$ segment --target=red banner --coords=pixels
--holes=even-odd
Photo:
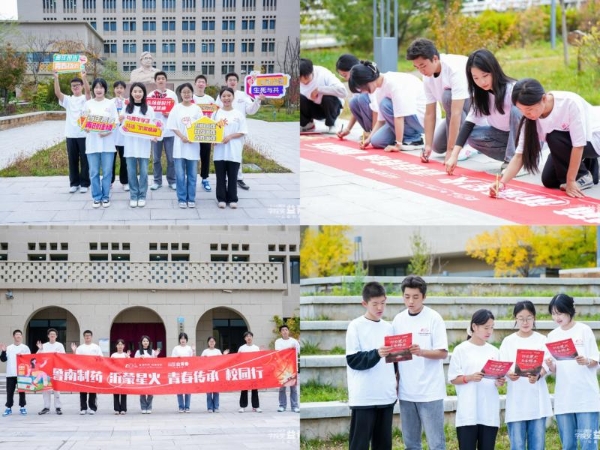
[[[155,112],[159,112],[163,113],[171,111],[175,104],[174,100],[170,98],[159,98],[147,97],[146,101],[148,105],[152,107]]]
[[[297,362],[295,348],[278,351],[265,351],[208,357],[169,358],[114,358],[52,353],[40,353],[32,355],[17,355],[19,391],[32,392],[51,389],[59,391],[132,394],[149,394],[153,395],[237,391],[242,390],[273,388],[295,385],[297,380]]]

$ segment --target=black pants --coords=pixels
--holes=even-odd
[[[6,377],[7,400],[5,406],[8,408],[12,408],[14,401],[14,395],[17,385],[17,376],[13,377]],[[19,392],[19,407],[26,407],[26,396],[25,392]]]
[[[393,410],[394,404],[376,408],[368,408],[352,409],[349,440],[349,450],[368,450],[371,443],[371,450],[391,450],[392,446],[392,426]]]
[[[244,408],[248,406],[248,392],[248,390],[241,391],[240,399],[239,403],[240,407]],[[252,390],[251,393],[251,403],[253,408],[259,408],[259,403],[258,390]]]
[[[550,149],[550,154],[542,171],[541,179],[544,186],[550,188],[559,188],[561,184],[565,183],[571,155],[572,151],[572,143],[569,132],[558,131],[554,131],[546,135],[546,141]],[[576,180],[588,173],[588,167],[586,167],[586,159],[597,159],[598,155],[589,141],[584,148],[582,160],[577,173]]]
[[[70,187],[78,186],[85,187],[90,187],[89,168],[86,153],[86,138],[66,138],[67,152],[68,156]]]
[[[498,428],[499,427],[493,427],[482,425],[475,425],[471,426],[462,426],[456,428],[459,445],[459,450],[494,450]]]
[[[200,143],[200,164],[201,166],[200,171],[201,179],[207,179],[209,175],[210,159],[212,144],[208,143]]]
[[[128,184],[128,180],[127,165],[126,160],[124,157],[124,146],[115,146],[116,149],[119,156],[120,162],[119,180],[122,185]],[[111,183],[114,183],[116,175],[115,168],[116,170],[116,162],[117,158],[116,155],[113,161],[113,171],[112,176]]]
[[[127,410],[127,395],[121,394],[113,394],[114,402],[114,411],[117,412],[126,412]]]
[[[89,404],[89,410],[90,408],[93,412],[97,411],[97,394],[95,393],[89,393],[81,392],[80,395],[80,410],[84,410],[87,411]]]
[[[232,202],[238,202],[237,189],[237,176],[240,164],[235,162],[218,160],[220,161],[214,161],[215,170],[217,182],[216,187],[216,197],[218,202],[224,202],[228,204]]]
[[[323,96],[321,104],[317,104],[301,94],[300,101],[300,110],[301,116],[299,125],[304,126],[311,122],[315,119],[320,120],[325,120],[326,126],[333,126],[337,118],[340,114],[342,106],[339,98],[334,96]]]

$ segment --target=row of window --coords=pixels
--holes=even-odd
[[[123,32],[137,32],[137,21],[124,19],[122,23],[122,28]],[[201,31],[214,31],[216,22],[215,19],[205,19],[200,21]],[[276,19],[271,17],[262,19],[262,30],[270,30],[274,31],[276,28]],[[196,20],[184,19],[181,23],[181,31],[196,31]],[[222,19],[221,31],[235,31],[236,28],[235,19]],[[117,20],[103,20],[103,32],[117,32]],[[157,31],[157,20],[142,20],[142,31]],[[256,23],[256,19],[241,19],[241,30],[255,30]],[[162,20],[162,30],[163,32],[176,31],[176,20]],[[92,20],[89,24],[95,29],[97,29],[97,22]]]
[[[197,6],[205,10],[215,10],[216,6],[216,0],[121,0],[122,10],[126,12],[135,12],[138,5],[141,4],[142,9],[146,11],[155,11],[158,5],[162,6],[162,11],[176,11],[179,2],[183,11],[190,12],[196,11]],[[243,10],[256,10],[256,0],[221,0],[223,10],[232,11],[236,9],[239,4]],[[95,12],[100,0],[79,0],[79,2],[84,12]],[[67,13],[77,13],[78,0],[66,0],[62,0],[63,7],[63,11]],[[57,13],[57,0],[42,0],[42,4],[44,13]],[[117,0],[102,0],[102,7],[105,12],[116,12],[117,8]],[[276,10],[277,6],[277,0],[262,0],[263,10]]]
[[[181,71],[186,72],[196,72],[197,70],[204,75],[215,75],[215,63],[196,64],[195,62],[181,62]],[[261,63],[261,70],[265,73],[275,73],[275,65],[273,61]],[[165,62],[160,66],[162,71],[169,72],[176,72],[176,62]],[[122,63],[122,72],[132,72],[137,66],[137,62],[131,61]],[[221,76],[231,72],[235,72],[235,64],[225,63],[221,65]],[[251,63],[243,64],[240,65],[240,73],[244,73],[248,74],[254,70],[255,64]]]
[[[194,55],[196,52],[196,42],[183,42],[181,45],[181,51],[183,54]],[[122,47],[123,54],[137,54],[138,46],[136,42],[123,42]],[[225,55],[234,54],[236,45],[234,42],[223,42],[221,45],[221,53]],[[261,53],[275,53],[275,41],[263,41],[261,44]],[[104,53],[107,55],[116,55],[118,52],[117,43],[112,42],[104,43]],[[168,43],[162,43],[161,49],[163,54],[176,54],[176,43],[170,42]],[[200,44],[202,54],[215,54],[215,43],[209,42]],[[255,42],[242,42],[240,45],[241,53],[255,53]],[[142,51],[148,51],[155,54],[157,49],[157,44],[152,42],[146,42],[142,44]]]
[[[119,251],[130,251],[132,245],[127,242],[89,242],[89,251],[104,251],[108,250]],[[27,246],[29,251],[45,251],[47,250],[54,251],[58,250],[65,251],[69,249],[68,243],[64,242],[28,242]],[[189,251],[191,245],[186,242],[181,243],[173,242],[148,243],[148,249],[151,251],[167,251],[170,249],[172,251]],[[232,251],[237,252],[239,251],[246,252],[250,251],[250,244],[222,243],[210,243],[210,251]],[[294,244],[268,244],[268,252],[296,252],[298,247]],[[8,242],[0,242],[0,250],[4,251],[8,250]]]

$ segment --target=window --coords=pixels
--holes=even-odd
[[[91,27],[95,30],[97,30],[97,25],[96,21],[90,21],[89,23]]]
[[[256,0],[241,0],[243,10],[254,10],[256,7]]]
[[[262,61],[261,64],[261,72],[264,73],[274,73],[275,63],[274,61]]]
[[[103,0],[103,8],[105,12],[108,11],[115,12],[116,10],[116,0]]]
[[[215,22],[214,18],[212,19],[203,19],[202,22],[202,30],[205,31],[214,31],[215,29]]]
[[[83,7],[83,11],[86,12],[95,12],[96,8],[96,0],[82,0]]]
[[[192,43],[185,42],[183,43],[182,44],[182,52],[186,54],[195,54],[195,43],[191,42]]]
[[[235,66],[233,62],[223,62],[222,66],[221,67],[221,74],[224,75],[231,72],[235,72]]]
[[[183,11],[190,12],[192,12],[196,10],[196,0],[182,0],[182,5]]]
[[[277,8],[277,0],[263,0],[263,10],[268,10],[275,11]]]
[[[156,0],[142,0],[142,6],[144,10],[150,10],[154,11],[156,8]]]
[[[173,62],[164,62],[162,66],[162,70],[166,72],[175,72],[175,63]]]
[[[291,284],[300,284],[300,262],[299,257],[292,257],[294,256],[290,257],[290,275],[291,281],[290,279]]]
[[[223,42],[222,43],[222,50],[221,48],[222,53],[226,54],[227,53],[233,54],[235,51],[235,43],[233,42],[225,41]]]
[[[215,0],[201,0],[202,2],[202,8],[206,10],[214,10],[215,8]]]
[[[162,25],[162,31],[175,31],[175,21],[173,20],[163,20]]]
[[[123,23],[123,31],[126,32],[135,32],[136,30],[136,24],[135,20],[124,20]]]
[[[194,20],[183,20],[182,23],[182,30],[185,31],[195,31],[196,29],[196,21]]]
[[[117,53],[117,44],[115,43],[105,43],[104,46],[104,52],[105,54],[109,54],[116,55]]]
[[[43,13],[56,13],[56,0],[43,0]]]
[[[254,30],[255,28],[255,19],[243,18],[241,23],[242,29],[243,30]]]
[[[147,51],[152,53],[156,53],[156,43],[154,42],[144,42],[143,45],[143,50],[141,50],[145,52]]]
[[[116,30],[116,21],[104,21],[103,24],[103,31],[106,32],[115,32]]]
[[[63,0],[63,8],[65,13],[76,13],[76,0]]]
[[[209,53],[214,54],[215,52],[215,45],[214,40],[210,41],[207,41],[203,40],[201,50],[203,54],[205,54]]]
[[[128,53],[135,54],[137,53],[136,44],[137,43],[130,43],[124,42],[123,45],[123,53]]]
[[[252,41],[245,41],[241,43],[241,52],[244,53],[254,53],[255,49],[255,43]]]
[[[222,6],[224,11],[227,10],[234,10],[236,6],[236,0],[222,0]]]
[[[275,30],[276,25],[275,22],[275,18],[274,16],[270,16],[262,19],[262,29],[265,30]]]
[[[129,72],[133,71],[136,68],[137,64],[135,61],[130,61],[132,62],[123,62],[123,72]]]
[[[143,31],[156,31],[156,22],[152,20],[144,20],[143,23]]]
[[[275,51],[275,44],[274,39],[266,39],[268,40],[263,40],[261,46],[261,52],[264,53],[274,53]]]
[[[231,31],[235,30],[235,19],[229,18],[231,19],[224,19],[222,22],[222,30],[225,31],[229,30]]]
[[[182,71],[196,72],[195,71],[195,63],[191,62],[183,62],[182,65]]]
[[[252,62],[246,62],[242,61],[241,66],[241,74],[250,74],[254,69],[254,63]]]
[[[176,0],[162,0],[162,9],[165,10],[172,10],[174,11],[176,7]]]
[[[165,53],[175,53],[175,48],[176,44],[173,42],[163,42],[162,47],[162,52]]]
[[[215,73],[215,68],[213,63],[209,63],[211,64],[204,64],[201,66],[201,70],[202,74],[207,75],[214,75]]]
[[[136,6],[136,0],[122,0],[122,8],[124,12],[135,12]]]

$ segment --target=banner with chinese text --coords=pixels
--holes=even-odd
[[[32,392],[49,389],[60,391],[129,394],[149,394],[153,395],[233,391],[272,388],[295,385],[297,380],[297,362],[295,348],[278,351],[265,351],[208,357],[169,358],[116,358],[50,353],[45,353],[30,355],[17,355],[19,391]]]
[[[71,73],[77,73],[81,72],[85,70],[85,63],[87,62],[87,58],[85,55],[67,54],[53,54],[53,71],[60,74]]]

